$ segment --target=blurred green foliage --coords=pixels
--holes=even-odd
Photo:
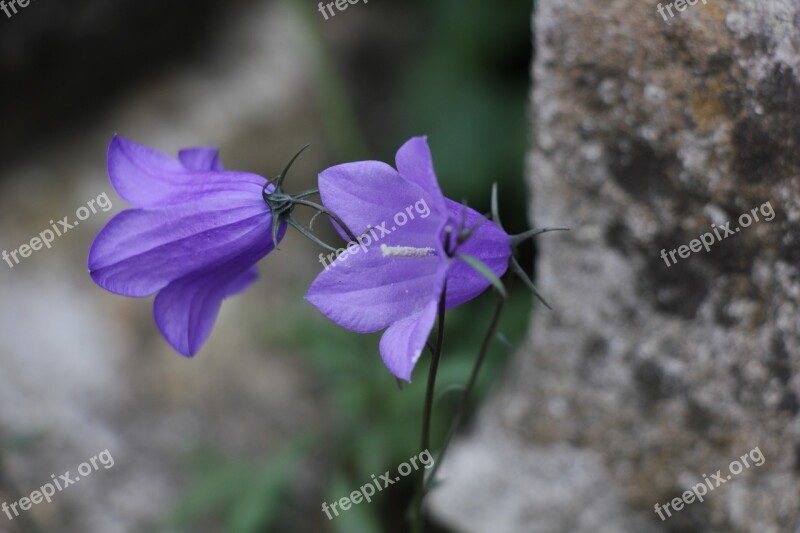
[[[224,457],[208,451],[195,451],[190,455],[190,467],[194,473],[181,502],[170,521],[169,530],[194,531],[197,524],[213,522],[221,524],[222,529],[229,533],[250,533],[268,530],[280,518],[292,477],[299,461],[307,450],[307,442],[298,440],[291,443],[278,453],[265,460]]]
[[[527,192],[524,176],[525,157],[529,145],[527,104],[530,83],[532,0],[507,0],[499,4],[490,3],[466,4],[460,0],[426,0],[421,2],[424,20],[430,21],[426,45],[418,59],[405,75],[400,103],[404,124],[396,139],[401,141],[422,131],[428,135],[439,179],[445,194],[456,200],[468,199],[473,207],[484,212],[488,210],[490,185],[496,181],[499,185],[505,223],[512,232],[527,227]]]

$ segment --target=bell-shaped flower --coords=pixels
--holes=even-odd
[[[108,172],[112,186],[123,199],[135,206],[114,216],[95,238],[88,256],[88,267],[92,278],[99,286],[113,293],[131,297],[146,297],[157,293],[154,303],[155,321],[164,338],[182,355],[193,356],[209,336],[224,298],[241,292],[250,286],[258,276],[256,263],[274,249],[272,214],[261,193],[272,191],[265,178],[251,173],[223,170],[217,149],[193,148],[180,151],[177,159],[116,135],[111,141],[108,152]],[[277,234],[279,241],[285,233],[286,224],[281,222]]]
[[[396,377],[410,382],[413,369],[420,357],[436,320],[439,304],[444,290],[446,308],[453,308],[475,298],[491,284],[489,280],[457,255],[463,254],[479,259],[499,278],[507,270],[511,253],[510,237],[496,224],[473,210],[444,197],[439,187],[427,142],[424,137],[415,137],[404,144],[396,154],[396,169],[384,163],[373,161],[353,162],[332,167],[319,174],[319,188],[324,206],[336,213],[359,240],[350,244],[314,281],[306,297],[321,313],[340,326],[357,333],[370,333],[385,330],[380,343],[380,352],[385,364]],[[466,233],[471,235],[462,242],[459,237]]]

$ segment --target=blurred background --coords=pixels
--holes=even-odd
[[[414,383],[401,391],[378,357],[377,336],[359,336],[336,328],[301,298],[321,267],[315,247],[291,232],[279,251],[260,263],[261,280],[245,294],[226,301],[208,344],[192,361],[179,356],[160,338],[152,319],[152,302],[113,296],[94,285],[87,274],[86,257],[91,240],[112,215],[127,207],[111,188],[104,168],[107,144],[114,132],[172,154],[189,145],[219,145],[225,167],[273,177],[302,145],[312,143],[292,171],[289,190],[313,188],[318,172],[333,164],[362,159],[393,162],[396,149],[412,135],[428,135],[444,194],[486,212],[491,184],[498,182],[505,227],[513,233],[527,228],[527,194],[523,177],[528,125],[531,0],[507,0],[500,5],[440,0],[358,2],[326,21],[311,0],[275,1],[79,0],[68,3],[37,0],[10,17],[0,13],[0,251],[16,248],[104,192],[115,207],[99,213],[11,269],[0,262],[0,501],[12,502],[107,448],[116,462],[12,521],[0,513],[0,531],[119,532],[404,532],[411,478],[380,493],[373,504],[357,506],[330,522],[320,510],[322,501],[334,501],[417,453],[426,363],[417,368]],[[489,294],[452,314],[447,351],[439,375],[441,388],[466,381],[491,305]],[[478,403],[527,329],[532,300],[520,290],[506,314],[474,400]],[[437,406],[434,442],[440,442],[456,398],[446,395]]]

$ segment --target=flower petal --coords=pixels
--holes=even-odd
[[[378,246],[367,247],[366,252],[358,246],[349,248],[353,253],[343,254],[314,280],[305,297],[313,305],[328,318],[342,327],[358,333],[369,333],[381,330],[398,320],[421,311],[444,279],[449,261],[439,253],[425,257],[385,257]]]
[[[338,215],[355,235],[359,236],[370,227],[376,227],[386,222],[385,228],[389,230],[394,226],[397,230],[397,223],[393,218],[399,213],[405,213],[406,218],[412,213],[429,213],[425,216],[434,219],[433,225],[437,226],[446,218],[447,213],[442,204],[417,185],[404,179],[392,168],[387,164],[373,161],[363,161],[338,165],[327,169],[320,173],[319,180],[320,194],[324,205]],[[349,240],[343,232],[334,224],[344,239]]]
[[[393,375],[408,382],[411,381],[412,372],[423,351],[430,332],[436,320],[439,296],[429,301],[421,311],[397,321],[388,328],[383,335],[380,342],[380,351],[383,361]]]
[[[223,299],[246,289],[258,278],[257,268],[246,266],[256,259],[251,252],[242,254],[236,259],[228,263],[225,268],[220,268],[207,272],[187,276],[171,283],[160,292],[154,301],[154,314],[156,323],[163,336],[175,350],[189,358],[197,353],[210,334],[217,317]]]
[[[223,171],[218,149],[210,147],[195,147],[182,150],[178,153],[179,160],[186,169],[197,171]]]
[[[444,210],[444,197],[442,193],[434,170],[431,152],[426,137],[422,136],[410,139],[399,149],[396,155],[396,166],[401,176],[408,181],[415,184],[428,193],[431,199],[436,203],[435,207],[439,210]]]
[[[142,207],[159,207],[189,201],[206,192],[241,191],[251,191],[260,198],[260,190],[267,181],[258,175],[242,172],[230,172],[189,170],[181,162],[151,148],[133,142],[116,135],[110,143],[108,153],[108,172],[113,187],[121,197],[130,203]],[[198,164],[195,153],[189,163]]]
[[[458,249],[459,253],[473,256],[485,263],[499,278],[507,271],[511,252],[510,237],[492,221],[484,220],[472,236]],[[476,297],[489,287],[490,283],[487,279],[462,260],[456,258],[447,274],[447,294],[446,303],[449,310]],[[450,224],[456,227],[461,227],[464,208],[462,204],[446,199],[447,206],[450,212]],[[466,227],[470,228],[481,222],[483,216],[475,210],[466,207]]]
[[[258,267],[254,265],[233,280],[225,286],[224,297],[228,297],[236,295],[245,291],[258,279],[259,275]],[[282,240],[282,235],[280,237]]]
[[[113,217],[97,236],[90,250],[88,264],[91,276],[98,285],[112,292],[135,297],[147,296],[161,289],[171,282],[193,272],[211,267],[258,243],[261,258],[272,249],[271,228],[272,221],[268,206],[257,196],[254,201],[248,193],[230,192],[225,194],[208,194],[197,201],[161,209],[133,209],[124,211]]]

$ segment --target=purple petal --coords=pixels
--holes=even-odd
[[[112,218],[95,239],[90,251],[88,265],[92,277],[97,284],[111,292],[136,297],[147,296],[161,289],[171,282],[199,270],[205,270],[255,245],[263,258],[272,248],[271,229],[272,219],[268,208],[258,194],[253,200],[251,193],[231,192],[224,194],[209,194],[193,202],[156,210],[136,209],[126,210]]]
[[[129,203],[142,207],[159,207],[189,201],[206,192],[243,191],[253,191],[254,195],[260,197],[260,190],[267,181],[258,175],[242,172],[199,171],[187,169],[181,162],[153,149],[127,140],[119,136],[115,136],[110,143],[108,153],[108,171],[111,182],[118,194]],[[191,164],[198,164],[195,154],[189,157]]]
[[[498,225],[489,220],[485,220],[470,238],[459,248],[458,252],[475,257],[483,262],[500,278],[507,270],[511,253],[510,238]],[[461,259],[455,259],[447,275],[447,286],[446,307],[450,309],[462,304],[481,294],[490,285],[489,281]],[[456,227],[460,227],[464,209],[462,205],[446,198],[447,206],[451,215],[450,224]],[[476,224],[480,223],[483,218],[477,211],[467,207],[466,212],[466,227],[472,227]]]
[[[314,280],[305,298],[330,320],[352,332],[369,333],[381,330],[398,320],[421,311],[425,307],[444,279],[447,270],[448,260],[442,256],[440,250],[434,255],[426,257],[384,257],[379,245],[367,247],[367,252],[357,246],[350,248],[355,254],[343,254]],[[433,241],[431,248],[436,249]]]
[[[203,273],[196,273],[172,282],[159,293],[154,302],[154,314],[156,323],[163,336],[176,351],[190,357],[197,353],[210,334],[219,312],[223,299],[244,290],[257,279],[258,273],[256,268],[246,266],[256,259],[250,251],[227,263],[225,267]]]
[[[385,229],[390,230],[393,226],[397,229],[399,221],[412,216],[418,221],[424,214],[434,220],[433,225],[437,226],[448,216],[441,203],[418,186],[404,179],[393,169],[384,163],[372,161],[365,161],[338,165],[324,170],[319,176],[319,185],[321,197],[324,205],[338,215],[357,237],[370,227],[376,227],[386,222]],[[348,240],[344,233],[340,231],[341,236]]]
[[[196,171],[224,171],[222,166],[218,149],[209,147],[195,147],[181,150],[178,155],[179,160],[186,169]]]
[[[426,137],[414,137],[405,143],[398,151],[396,155],[396,163],[398,171],[403,178],[415,184],[428,193],[432,201],[436,203],[437,210],[444,210],[444,197],[440,189],[433,165],[432,157]]]
[[[259,278],[259,272],[258,267],[254,265],[226,285],[224,292],[224,297],[227,298],[242,293],[247,289]],[[279,239],[282,239],[282,235],[279,235]]]
[[[412,372],[423,351],[430,332],[436,320],[439,296],[435,295],[421,311],[397,321],[390,326],[383,335],[380,342],[380,351],[383,361],[393,375],[408,382],[411,381]]]

